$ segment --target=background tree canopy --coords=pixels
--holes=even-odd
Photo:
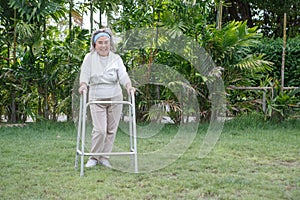
[[[217,67],[214,76],[222,75],[225,86],[266,86],[278,89],[282,59],[283,14],[287,13],[287,41],[285,86],[299,87],[300,67],[299,9],[300,4],[299,0],[230,0],[220,1],[176,0],[172,1],[164,0],[113,0],[84,0],[80,1],[70,0],[9,0],[0,2],[0,82],[1,86],[0,95],[0,112],[1,120],[12,122],[24,122],[29,117],[35,120],[57,120],[59,115],[66,115],[68,120],[72,120],[72,111],[71,100],[73,86],[79,71],[82,60],[89,49],[90,31],[101,27],[103,23],[102,13],[106,15],[108,25],[117,33],[122,33],[133,28],[146,27],[163,27],[171,30],[175,36],[181,33],[190,38],[204,48],[211,56]],[[156,63],[170,66],[184,76],[198,95],[198,101],[202,103],[199,109],[201,120],[209,119],[210,115],[210,103],[209,92],[205,83],[209,78],[197,72],[190,63],[180,56],[156,49],[147,48],[136,51],[119,52],[130,70],[146,63]],[[182,112],[177,98],[168,88],[154,85],[146,85],[139,89],[142,94],[137,97],[137,107],[139,115],[139,120],[150,120],[159,117],[154,113],[150,113],[150,107],[154,105],[168,106],[172,109],[164,114],[168,115],[176,122],[182,121],[184,115],[193,115],[193,111],[186,113]],[[261,95],[259,91],[249,91],[227,90],[228,115],[232,115],[257,110],[267,114],[261,107]],[[283,116],[289,108],[299,107],[299,94],[298,90],[275,95],[273,90],[272,94],[267,93],[267,102],[272,114],[276,112]],[[83,28],[83,15],[89,13],[91,25],[88,29]]]
[[[294,0],[225,0],[224,15],[224,20],[225,22],[233,20],[243,21],[247,20],[247,22],[250,27],[254,26],[258,26],[262,31],[265,36],[278,38],[283,36],[283,17],[285,12],[287,15],[287,30],[289,37],[294,37],[299,34],[300,26],[299,16],[300,5],[300,1]]]

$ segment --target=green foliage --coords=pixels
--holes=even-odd
[[[288,38],[287,41],[286,47],[285,64],[285,68],[284,72],[285,78],[284,82],[286,87],[300,87],[300,78],[299,80],[300,74],[300,36],[293,38]],[[266,55],[265,56],[266,60],[273,62],[272,70],[269,72],[269,76],[271,76],[281,81],[282,54],[283,48],[283,41],[281,38],[273,39],[266,39],[266,38],[251,51],[253,52],[258,52]]]
[[[57,21],[59,18],[64,17],[66,9],[60,5],[59,2],[44,0],[40,1],[16,0],[9,0],[9,4],[11,8],[18,10],[19,17],[27,22],[34,23],[41,25],[45,22],[45,19],[49,16],[53,17],[51,18]]]
[[[64,32],[58,27],[53,25],[53,20],[57,22],[66,16],[65,1],[58,0],[52,1],[45,0],[41,1],[27,1],[20,0],[16,1],[9,1],[5,3],[1,3],[1,8],[7,8],[10,12],[0,14],[5,16],[3,22],[1,19],[1,24],[7,20],[10,23],[5,26],[10,31],[2,30],[4,43],[2,45],[6,51],[1,51],[1,56],[12,62],[1,63],[0,69],[4,72],[1,75],[2,84],[4,88],[0,94],[2,98],[1,114],[8,116],[8,121],[25,121],[28,116],[34,119],[51,119],[56,120],[58,114],[63,113],[71,117],[71,91],[81,63],[84,55],[88,49],[87,31],[76,27],[72,30],[67,30]],[[12,60],[12,49],[16,49],[16,60]],[[12,42],[13,35],[16,35],[16,41]],[[14,18],[13,12],[16,12],[16,18]],[[86,51],[78,50],[82,48]],[[15,120],[12,115],[16,115]],[[4,15],[10,13],[10,15]],[[6,19],[12,19],[11,21]]]
[[[263,71],[255,74],[245,86],[254,86],[271,87],[271,90],[261,91],[232,91],[228,92],[229,98],[231,102],[230,109],[233,113],[246,112],[248,113],[254,110],[258,110],[264,113],[266,119],[283,120],[292,117],[299,116],[299,109],[297,108],[299,105],[299,92],[296,90],[285,90],[284,93],[280,93],[281,82],[280,84],[281,77],[282,55],[283,40],[279,38],[275,39],[271,39],[263,38],[261,42],[251,46],[250,51],[253,54],[259,54],[264,55],[265,60],[273,63],[272,67],[267,71]],[[299,37],[288,39],[286,48],[284,77],[285,87],[299,87],[300,83],[299,81],[300,73],[300,61],[299,57],[300,53],[299,44]],[[263,99],[263,93],[266,93],[266,111],[262,111]],[[244,81],[246,77],[250,77],[247,75],[242,75]]]
[[[71,97],[70,92],[72,89],[75,79],[77,76],[82,59],[86,51],[78,51],[78,49],[83,48],[88,49],[89,44],[86,39],[88,33],[84,30],[78,29],[74,29],[73,41],[70,43],[68,40],[69,36],[68,35],[64,41],[59,38],[60,32],[56,27],[50,26],[46,32],[47,37],[46,37],[32,48],[19,48],[19,57],[22,58],[15,67],[3,68],[3,74],[1,74],[1,78],[4,83],[5,88],[2,92],[3,98],[2,97],[3,106],[10,112],[10,100],[9,95],[10,91],[15,91],[15,96],[19,97],[16,102],[20,116],[17,118],[21,121],[25,121],[27,115],[34,119],[39,119],[42,117],[55,120],[58,114],[63,113],[70,116],[70,107]]]
[[[246,21],[240,22],[233,21],[223,26],[223,27],[220,31],[211,25],[207,31],[205,42],[205,47],[208,52],[210,52],[217,66],[223,67],[222,77],[226,88],[227,87],[232,85],[237,86],[257,86],[257,84],[271,68],[272,62],[266,60],[264,54],[260,53],[253,53],[251,49],[257,46],[262,35],[257,32],[257,27],[249,28]],[[257,102],[255,98],[259,92],[235,90],[227,90],[229,114],[234,114],[233,115],[244,112],[250,112],[257,109]]]
[[[120,52],[126,65],[130,70],[141,65],[159,64],[169,66],[181,74],[188,81],[189,86],[181,90],[184,91],[188,90],[197,95],[200,108],[200,115],[209,120],[211,102],[207,85],[222,76],[225,86],[233,85],[240,86],[257,86],[263,77],[274,77],[279,78],[280,67],[281,47],[275,42],[264,41],[260,44],[262,35],[258,33],[258,27],[249,28],[246,21],[230,21],[221,30],[215,29],[215,7],[219,1],[200,1],[165,0],[161,1],[147,0],[140,0],[108,1],[93,1],[93,9],[104,12],[108,15],[109,25],[117,32],[123,32],[140,27],[150,27],[154,28],[163,27],[169,30],[170,39],[179,37],[182,33],[205,48],[212,56],[217,66],[212,69],[210,75],[206,76],[197,71],[192,64],[183,57],[155,48],[156,44],[151,48],[141,49],[129,52]],[[10,0],[0,2],[0,48],[0,66],[1,78],[0,83],[3,88],[0,92],[0,114],[7,115],[12,119],[11,114],[17,113],[17,120],[24,121],[27,115],[35,118],[56,119],[57,114],[63,113],[71,117],[71,90],[84,55],[88,50],[89,37],[88,32],[77,27],[62,28],[67,15],[76,12],[78,17],[90,8],[89,2],[81,4],[80,8],[71,1],[55,0],[32,1],[24,0]],[[177,98],[169,88],[151,84],[141,87],[137,96],[139,119],[150,119],[155,118],[156,109],[149,110],[152,106],[162,107],[169,106],[172,110],[161,113],[169,115],[175,121],[179,123],[183,115],[192,115],[198,112],[189,107],[185,110],[180,107],[180,102],[190,100],[182,95]],[[288,39],[286,66],[286,86],[299,86],[299,39]],[[261,95],[261,92],[254,92],[228,91],[227,95],[230,109],[237,113],[245,111],[257,110],[260,102],[250,96]],[[170,85],[178,83],[174,74],[164,74],[170,81]],[[262,1],[252,1],[253,5],[258,6]],[[292,5],[294,1],[289,1],[285,4]],[[270,10],[275,11],[272,3]],[[13,60],[15,51],[17,60]],[[276,48],[275,53],[269,49]],[[14,43],[14,34],[17,38]],[[164,41],[155,41],[160,44]],[[183,49],[188,52],[192,49]],[[270,68],[273,62],[275,67]],[[112,14],[118,11],[118,15]],[[226,6],[231,6],[225,2]]]
[[[185,3],[181,0],[177,0],[171,1],[167,0],[161,1],[156,1],[150,0],[146,1],[142,0],[137,0],[133,2],[132,0],[126,0],[122,2],[123,12],[121,13],[120,18],[115,19],[114,23],[112,24],[115,28],[117,30],[121,32],[125,30],[129,30],[133,28],[144,27],[166,27],[172,30],[176,35],[176,32],[180,31],[194,38],[199,39],[208,20],[209,14],[209,10],[212,6],[210,2],[204,1],[194,4],[189,3]]]
[[[225,4],[223,11],[223,21],[226,23],[233,20],[240,21],[248,20],[248,24],[250,27],[255,26],[259,27],[261,33],[263,33],[265,37],[273,37],[278,38],[283,36],[284,12],[287,16],[287,33],[288,37],[294,37],[299,35],[299,12],[300,0],[225,0],[223,4]]]
[[[181,74],[191,83],[191,88],[196,89],[196,93],[205,93],[200,89],[199,84],[206,91],[205,83],[200,83],[202,76],[196,75],[196,71],[187,60],[171,52],[162,51],[161,49],[156,49],[157,46],[163,45],[162,43],[178,37],[183,33],[187,36],[190,36],[200,43],[202,43],[201,37],[205,27],[209,13],[207,11],[210,5],[207,1],[195,4],[186,3],[177,0],[175,1],[135,1],[135,4],[131,1],[122,1],[123,11],[118,19],[114,21],[113,26],[116,30],[121,32],[140,27],[163,27],[170,31],[166,34],[171,38],[164,38],[165,41],[155,41],[152,48],[141,49],[129,52],[121,52],[123,58],[126,65],[130,67],[129,70],[133,71],[140,66],[149,65],[149,71],[151,71],[151,65],[160,64],[170,67]],[[182,99],[178,99],[167,87],[160,87],[151,85],[147,85],[140,88],[137,98],[139,108],[138,113],[141,114],[140,119],[150,119],[157,115],[157,109],[150,111],[151,106],[158,108],[157,102],[168,105],[171,110],[166,113],[163,109],[159,112],[167,114],[176,122],[180,122],[181,118],[183,114],[188,114],[188,111],[180,111],[183,109],[179,105]],[[156,77],[165,77],[164,80],[155,80],[160,83],[166,80],[171,80],[169,84],[176,84],[177,78],[171,73],[169,74],[161,74]],[[148,40],[152,42],[153,38],[141,38],[136,41],[141,41]],[[147,71],[139,76],[138,77],[147,75]],[[190,114],[197,112],[189,110]],[[172,45],[178,45],[175,43],[169,43]],[[148,80],[146,76],[144,80]],[[177,48],[169,47],[172,49]]]
[[[257,27],[252,28],[248,28],[246,22],[238,22],[232,21],[224,26],[223,29],[219,30],[211,26],[208,30],[205,41],[206,41],[205,46],[207,51],[210,52],[217,66],[221,66],[224,70],[223,79],[226,85],[244,85],[249,84],[250,79],[255,78],[256,72],[262,72],[266,71],[270,69],[271,62],[264,60],[263,54],[255,54],[251,53],[251,47],[255,46],[260,41],[261,35],[257,33]],[[246,76],[249,75],[247,78],[241,78]]]
[[[285,120],[289,118],[298,117],[299,119],[300,113],[300,88],[293,90],[284,90],[282,93],[280,90],[279,83],[275,84],[272,90],[272,97],[271,95],[268,99],[267,97],[267,102],[265,114],[265,119],[269,119],[277,121],[281,121]]]

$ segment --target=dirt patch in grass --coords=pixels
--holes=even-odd
[[[14,124],[8,123],[0,123],[0,128],[3,127],[23,127],[27,125],[24,123],[12,123]]]

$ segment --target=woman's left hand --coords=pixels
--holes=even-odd
[[[131,83],[127,83],[126,86],[127,93],[130,95],[130,94],[133,89],[134,94],[136,90],[134,87],[132,87]]]
[[[136,90],[137,89],[131,86],[126,88],[127,89],[127,93],[130,94],[132,90],[135,94]]]

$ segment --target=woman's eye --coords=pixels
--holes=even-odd
[[[102,42],[104,41],[99,41],[98,44],[102,45],[103,44],[107,45],[109,42],[110,41],[106,41]]]

